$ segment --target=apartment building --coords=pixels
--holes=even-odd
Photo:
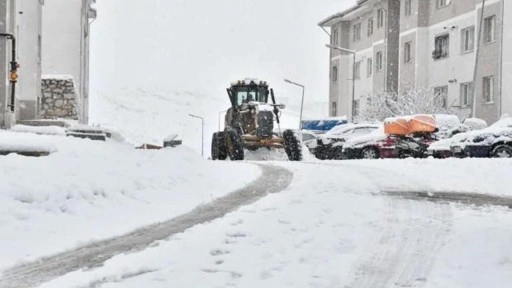
[[[42,63],[42,72],[44,76],[59,75],[69,75],[73,77],[78,98],[78,117],[81,123],[88,124],[89,104],[89,55],[91,23],[97,18],[97,11],[93,6],[97,0],[46,0],[43,10],[43,40],[42,45],[44,53]]]
[[[43,0],[6,0],[0,2],[0,33],[5,33],[14,36],[14,40],[7,37],[0,37],[0,80],[0,123],[0,127],[12,125],[16,120],[23,119],[34,119],[37,115],[37,103],[41,93],[41,42],[42,20],[41,12],[42,10]],[[20,76],[15,83],[8,81],[11,68],[13,45],[16,56],[15,60],[19,63],[20,67],[16,73]],[[14,101],[12,101],[12,91],[15,91]]]
[[[512,37],[504,36],[507,27],[512,27],[512,21],[503,15],[512,15],[511,3],[501,0],[486,0],[482,14],[483,0],[360,0],[352,8],[333,15],[322,21],[319,25],[331,29],[331,44],[340,47],[356,51],[356,62],[354,74],[352,57],[336,50],[330,52],[330,114],[333,116],[357,114],[365,106],[360,100],[362,95],[384,91],[398,91],[409,88],[432,88],[445,97],[445,105],[460,109],[469,115],[475,106],[475,116],[494,123],[504,113],[512,114],[512,94],[512,84],[504,83],[502,75],[506,75],[507,69],[512,69],[512,57],[501,51],[512,41]],[[355,96],[352,102],[352,77],[355,77]],[[477,46],[479,30],[481,33],[479,50]],[[473,105],[473,95],[475,95],[476,105]],[[475,62],[478,64],[475,77]]]
[[[42,91],[42,75],[72,75],[75,82],[76,94],[79,111],[75,112],[82,123],[87,123],[88,119],[89,73],[89,50],[90,28],[91,23],[96,17],[96,11],[92,6],[96,0],[1,0],[0,5],[0,33],[12,35],[13,37],[4,35],[0,37],[0,127],[9,127],[19,120],[31,120],[44,117],[42,110],[44,95]],[[15,60],[20,66],[17,72],[19,77],[15,83],[9,81],[11,68],[13,44],[15,49]],[[13,102],[12,91],[15,91]]]

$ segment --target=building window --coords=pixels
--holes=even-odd
[[[334,66],[332,69],[332,82],[337,82],[338,78],[338,70],[337,66]]]
[[[494,101],[494,76],[490,76],[488,77],[484,77],[483,80],[483,94],[485,103],[493,103]]]
[[[405,10],[404,12],[405,16],[411,16],[412,14],[412,0],[405,0],[405,5],[404,10]]]
[[[377,71],[381,71],[383,67],[383,56],[382,52],[377,52],[376,57],[376,69]]]
[[[491,16],[484,19],[484,43],[487,43],[495,41],[496,31],[495,32],[496,20],[496,16]]]
[[[437,4],[438,5],[436,5],[438,9],[448,6],[450,4],[451,0],[436,0]]]
[[[355,79],[360,79],[360,72],[361,62],[359,61],[360,62],[356,62],[354,66],[354,73],[353,71]]]
[[[406,42],[404,45],[404,63],[410,63],[412,59],[411,58],[411,50],[412,42]]]
[[[331,115],[333,116],[337,116],[337,101],[336,103],[335,101],[331,103]]]
[[[466,28],[462,30],[462,37],[461,35],[462,43],[462,53],[466,53],[471,52],[474,50],[474,42],[475,30],[474,26],[472,27]]]
[[[460,106],[463,107],[472,106],[473,85],[473,83],[471,82],[467,82],[469,83],[462,83],[460,86]]]
[[[448,86],[442,86],[434,88],[434,92],[436,99],[438,99],[440,98],[442,102],[442,106],[443,108],[447,108],[448,96]]]
[[[384,10],[382,9],[378,9],[377,14],[377,28],[380,28],[384,26]]]
[[[357,42],[357,41],[361,40],[361,23],[360,23],[353,26],[353,42]]]
[[[340,44],[338,42],[339,37],[338,36],[338,29],[334,29],[331,37],[331,44],[336,45]]]
[[[449,55],[449,34],[443,34],[445,35],[437,36],[435,39],[435,49],[433,53],[433,57],[436,61],[438,59],[447,58]]]
[[[360,104],[360,100],[355,100],[353,103],[353,116],[355,117],[359,116]]]
[[[367,35],[369,36],[373,35],[374,31],[374,22],[373,17],[370,17],[368,20],[368,28]]]
[[[372,58],[368,58],[367,63],[367,77],[368,77],[372,76],[373,72],[373,60]]]

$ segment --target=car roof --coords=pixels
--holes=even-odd
[[[326,132],[326,134],[331,134],[329,135],[336,134],[341,134],[349,130],[357,128],[367,128],[378,129],[380,126],[380,124],[374,124],[368,123],[356,124],[350,123],[352,124],[346,124],[337,126]]]

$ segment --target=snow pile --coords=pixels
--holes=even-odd
[[[61,127],[55,126],[35,126],[19,125],[15,125],[9,130],[13,132],[25,133],[29,133],[45,135],[55,135],[64,136],[66,135],[65,131],[66,129]]]
[[[463,121],[463,124],[470,128],[472,130],[479,130],[487,128],[488,126],[486,121],[481,119],[475,118],[468,118]]]
[[[52,142],[44,138],[38,137],[34,134],[22,133],[14,133],[2,130],[0,130],[0,152],[35,152],[52,153],[57,151],[56,146],[52,144]]]
[[[0,132],[0,146],[4,145],[6,139],[18,147],[20,143],[44,143],[58,148],[58,152],[42,158],[32,158],[15,155],[0,156],[0,235],[0,270],[22,260],[27,260],[62,251],[93,239],[101,239],[121,234],[142,226],[169,219],[191,210],[197,206],[244,186],[258,177],[261,173],[257,167],[237,162],[227,166],[219,162],[206,161],[188,148],[163,149],[158,151],[136,150],[130,145],[109,141],[105,142],[84,140],[71,137],[41,136],[22,133]]]

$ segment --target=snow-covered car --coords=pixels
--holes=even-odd
[[[464,133],[457,137],[456,141],[452,141],[449,148],[455,157],[463,157],[486,158],[490,157],[495,158],[512,158],[512,118],[505,118],[495,123],[487,128],[481,130]]]
[[[380,129],[368,135],[351,139],[345,143],[343,150],[343,154],[346,159],[368,159],[391,158],[403,158],[414,157],[418,158],[425,157],[428,145],[438,140],[437,139],[434,134],[425,134],[414,136],[407,136],[389,135],[385,134],[383,129]]]
[[[345,125],[337,126],[326,133],[318,137],[316,141],[316,145],[310,145],[310,150],[315,157],[321,160],[329,160],[333,159],[340,160],[344,158],[342,151],[344,143],[350,139],[364,135],[367,135],[379,129],[382,126],[378,124],[347,124]]]
[[[466,119],[457,127],[447,130],[444,135],[445,137],[440,136],[441,140],[433,143],[429,146],[427,150],[427,154],[435,158],[449,158],[454,156],[451,147],[453,143],[457,143],[465,141],[466,138],[475,133],[470,132],[472,131],[476,131],[487,128],[487,123],[483,120],[475,118]]]
[[[454,156],[459,157],[466,157],[485,158],[489,157],[496,158],[512,158],[512,118],[507,118],[499,121],[487,128],[480,130],[461,134],[456,140],[451,142],[450,149]]]

